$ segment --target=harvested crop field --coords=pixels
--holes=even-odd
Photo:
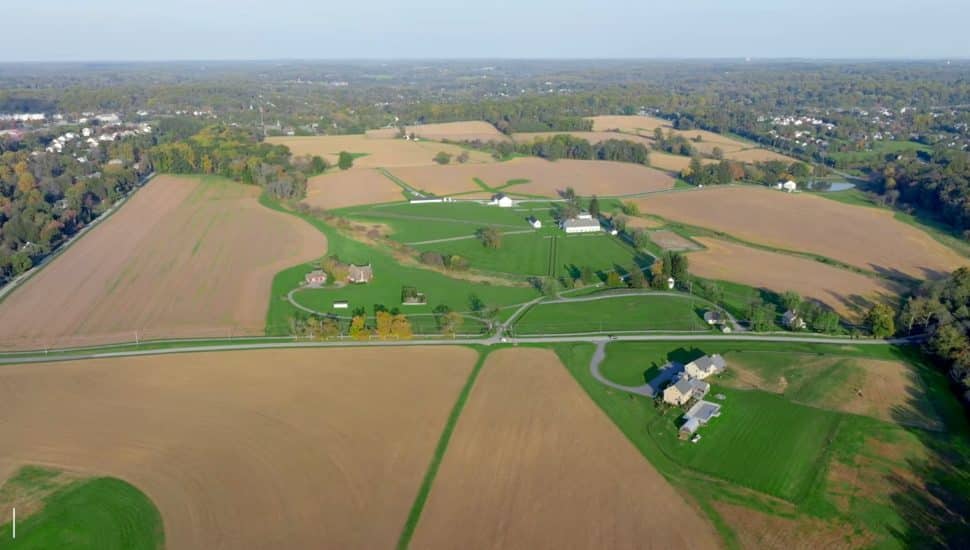
[[[651,151],[649,157],[650,165],[655,168],[679,173],[690,165],[692,158],[685,156],[672,154],[656,151]],[[709,164],[718,162],[712,159],[701,159],[702,164]]]
[[[263,334],[272,279],[279,271],[324,255],[328,246],[325,237],[308,224],[292,216],[270,210],[258,203],[259,188],[222,179],[158,176],[137,193],[110,218],[101,223],[0,303],[0,346],[18,348],[77,345],[135,340],[153,338],[225,335],[229,334]]]
[[[162,514],[168,548],[389,548],[395,545],[448,416],[478,354],[458,347],[410,347],[391,350],[362,349],[284,350],[186,354],[0,367],[0,436],[6,441],[0,461],[0,474],[30,463],[122,478],[147,493]]]
[[[753,149],[746,149],[739,151],[725,153],[725,158],[731,160],[748,163],[775,161],[780,161],[788,163],[799,162],[795,159],[766,149],[755,148]]]
[[[457,165],[396,168],[391,172],[413,187],[442,195],[481,189],[473,179],[478,178],[492,188],[500,187],[513,180],[529,180],[503,189],[506,193],[556,197],[560,191],[572,186],[579,195],[596,194],[602,196],[626,195],[671,188],[674,182],[670,176],[660,171],[644,166],[628,163],[563,159],[553,162],[537,158],[518,158],[506,162],[483,165]]]
[[[666,251],[683,251],[696,250],[700,248],[696,243],[672,231],[667,230],[651,231],[649,235],[651,241]]]
[[[582,391],[552,351],[536,349],[503,349],[490,354],[461,415],[419,522],[412,545],[417,548],[471,548],[475,547],[532,548],[714,548],[720,544],[712,527],[649,463]]]
[[[598,132],[602,132],[616,130],[624,132],[636,133],[641,132],[652,133],[657,126],[666,130],[673,129],[670,121],[655,117],[632,115],[628,116],[620,115],[605,115],[601,116],[588,117],[593,121],[593,131]]]
[[[413,126],[407,126],[406,130],[409,134],[413,134],[425,139],[440,141],[444,140],[455,141],[507,141],[509,138],[487,122],[481,121],[461,121],[457,122],[428,124]]]
[[[702,244],[706,250],[690,254],[689,260],[692,272],[703,277],[736,282],[759,288],[764,288],[777,293],[793,290],[804,297],[814,299],[829,306],[841,315],[856,319],[876,301],[895,301],[904,288],[885,280],[867,276],[809,259],[763,250],[712,238],[695,237],[696,241]]]
[[[880,209],[854,206],[806,193],[785,193],[758,187],[720,187],[677,193],[667,193],[633,200],[641,211],[727,233],[742,239],[784,249],[807,252],[828,257],[869,270],[886,273],[900,273],[920,279],[939,277],[970,262],[923,231],[894,219],[892,212]]]
[[[372,168],[377,167],[415,166],[432,165],[434,156],[441,150],[456,156],[466,150],[456,145],[424,141],[411,141],[402,139],[378,137],[371,138],[363,134],[348,135],[299,137],[271,137],[265,140],[269,143],[286,145],[294,155],[320,155],[332,164],[336,164],[340,151],[366,155],[354,159],[354,167]],[[469,163],[492,162],[491,154],[475,151],[469,151]]]
[[[307,195],[303,202],[311,206],[329,210],[351,206],[401,201],[405,200],[402,188],[375,168],[354,168],[344,171],[331,172],[308,179]]]
[[[631,141],[642,144],[649,149],[654,141],[650,138],[636,135],[613,132],[534,132],[530,133],[517,133],[512,136],[517,143],[531,143],[539,139],[548,139],[557,135],[566,134],[576,138],[584,139],[592,144],[597,144],[609,140],[622,140]],[[651,157],[655,153],[651,151]]]

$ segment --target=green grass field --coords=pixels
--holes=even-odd
[[[12,523],[0,526],[0,548],[37,549],[69,548],[73,549],[112,550],[156,549],[164,547],[164,535],[161,516],[153,504],[141,491],[129,484],[115,478],[99,478],[76,480],[60,485],[55,482],[60,472],[36,467],[25,467],[3,485],[2,493],[43,495],[42,508],[31,516],[17,520],[17,539],[12,539]]]
[[[918,406],[932,406],[947,430],[933,431],[804,405],[791,400],[811,397],[807,382],[823,390],[834,372],[819,370],[792,395],[728,388],[713,381],[712,397],[723,392],[722,414],[701,430],[702,438],[697,444],[681,442],[676,436],[678,412],[656,407],[650,399],[615,391],[597,382],[589,373],[590,344],[562,344],[556,350],[576,380],[655,468],[697,501],[723,536],[728,547],[740,547],[734,531],[711,504],[715,502],[731,503],[792,520],[810,521],[812,531],[831,528],[835,534],[845,529],[863,538],[866,547],[903,548],[929,544],[943,547],[970,534],[967,523],[953,518],[970,504],[970,475],[959,465],[970,459],[966,418],[942,374],[924,365],[915,349],[886,346],[794,344],[714,341],[682,345],[661,342],[611,343],[601,369],[610,379],[627,384],[640,383],[650,371],[671,360],[684,361],[709,353],[723,353],[729,362],[738,356],[768,374],[792,374],[803,356],[814,356],[838,365],[853,357],[905,361],[922,382],[922,395],[912,396]],[[828,478],[830,469],[834,467],[858,469],[854,484]],[[940,489],[934,496],[925,490],[923,483]]]
[[[867,151],[836,153],[831,153],[827,155],[843,166],[857,164],[863,164],[882,157],[888,154],[895,154],[913,151],[917,151],[930,152],[931,148],[922,144],[910,141],[878,141],[873,143],[872,149]]]
[[[631,296],[614,297],[592,301],[582,301],[539,304],[531,308],[515,323],[514,330],[519,335],[554,333],[663,330],[679,331],[690,330],[706,331],[709,327],[703,322],[702,311],[697,308],[698,302],[693,303],[686,297],[644,294]]]
[[[527,286],[502,286],[477,283],[449,277],[437,272],[416,267],[403,266],[386,251],[370,247],[340,234],[337,230],[318,219],[291,212],[264,196],[260,201],[266,206],[301,217],[328,237],[328,254],[338,256],[342,261],[360,264],[370,263],[374,270],[374,280],[369,284],[347,286],[340,289],[325,288],[298,292],[296,300],[301,304],[317,311],[348,314],[358,307],[363,307],[371,314],[375,304],[383,305],[389,309],[400,307],[404,313],[430,313],[438,304],[445,304],[457,311],[470,311],[473,295],[489,306],[501,306],[527,302],[537,296],[536,290]],[[280,272],[274,277],[266,326],[269,335],[288,334],[289,319],[299,311],[285,299],[288,292],[299,286],[305,274],[311,267],[307,265],[299,265]],[[427,294],[427,305],[401,307],[401,286],[412,286]],[[332,305],[335,300],[347,300],[350,307],[346,310],[333,310]]]
[[[525,218],[532,216],[539,218],[547,227],[553,225],[551,204],[539,201],[512,208],[502,208],[470,202],[423,204],[400,204],[377,207],[354,207],[335,212],[362,222],[379,222],[389,225],[393,231],[390,238],[405,243],[420,242],[429,240],[474,235],[476,230],[492,224],[504,232],[531,229]]]

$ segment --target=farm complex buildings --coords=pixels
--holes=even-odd
[[[561,228],[567,233],[588,233],[601,231],[600,221],[594,218],[590,213],[581,213],[576,217],[563,220],[560,224]]]

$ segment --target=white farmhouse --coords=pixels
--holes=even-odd
[[[528,219],[529,224],[535,229],[541,229],[542,227],[542,222],[537,218],[531,215]]]
[[[791,180],[789,180],[781,184],[781,188],[785,191],[790,193],[797,190],[797,183]]]
[[[503,193],[500,193],[493,196],[489,204],[494,205],[505,208],[512,207],[514,204],[512,199],[508,196]]]
[[[560,226],[566,233],[589,233],[598,232],[602,230],[599,220],[593,218],[591,214],[584,212],[575,217],[561,221]]]

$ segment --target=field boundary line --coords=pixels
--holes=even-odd
[[[10,281],[0,289],[0,303],[21,286],[35,276],[58,257],[69,249],[85,235],[100,225],[103,221],[108,219],[116,213],[140,190],[146,186],[157,175],[154,171],[148,175],[128,194],[84,228],[52,252],[42,259],[40,263],[24,273]]]
[[[479,374],[491,350],[480,350],[478,360],[468,377],[457,399],[447,420],[436,447],[430,463],[414,501],[397,544],[398,550],[403,550],[408,548],[421,517],[422,512],[443,459],[452,435],[462,412]]]

